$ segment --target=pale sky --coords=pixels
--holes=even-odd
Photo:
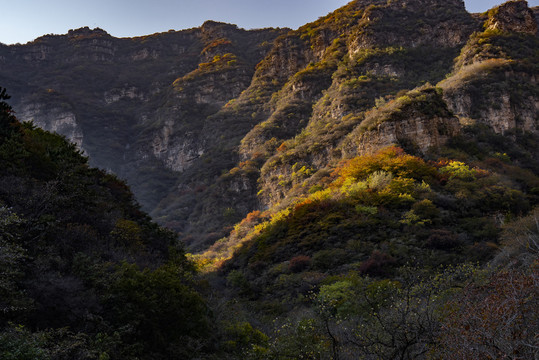
[[[306,23],[313,21],[346,4],[349,0],[144,0],[16,0],[7,2],[1,9],[2,17],[0,24],[0,42],[6,44],[25,43],[45,34],[65,34],[68,30],[88,26],[92,28],[99,27],[116,37],[132,37],[167,31],[171,29],[178,30],[200,26],[207,19],[235,24],[244,29],[271,27],[289,27],[294,29]],[[504,0],[464,0],[469,12],[483,12],[500,3]],[[539,0],[528,0],[529,6],[539,6]]]

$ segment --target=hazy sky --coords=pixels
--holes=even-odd
[[[208,19],[236,24],[242,28],[283,27],[295,28],[314,20],[349,2],[348,0],[144,0],[13,0],[1,7],[2,19],[0,23],[0,42],[7,44],[25,43],[45,34],[65,34],[68,30],[86,26],[93,28],[100,27],[115,37],[129,37],[167,31],[171,29],[179,30],[199,26]],[[464,0],[469,12],[482,12],[504,1],[502,0]],[[539,6],[539,0],[528,0],[530,6]]]

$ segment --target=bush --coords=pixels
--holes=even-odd
[[[293,272],[300,272],[310,267],[311,263],[311,259],[309,256],[303,255],[299,255],[294,257],[290,260],[289,266],[289,270]]]
[[[346,263],[350,259],[348,254],[345,250],[338,248],[332,249],[322,250],[318,252],[313,255],[313,266],[318,269],[323,270],[331,270],[338,266]]]
[[[11,328],[6,331],[0,333],[0,358],[3,360],[49,360],[50,358],[48,353],[45,348],[46,342],[46,338],[41,334],[33,334],[22,326]]]
[[[393,268],[396,264],[396,260],[388,254],[375,250],[371,255],[368,260],[364,261],[360,266],[359,271],[363,274],[373,276],[385,277],[389,277],[393,272]]]
[[[435,358],[452,359],[497,359],[510,358],[531,359],[536,358],[537,354],[535,347],[539,330],[539,320],[537,314],[537,309],[539,305],[537,293],[539,286],[539,270],[533,268],[526,272],[513,270],[498,272],[491,277],[485,285],[470,284],[447,305],[440,340],[439,352]]]
[[[107,302],[108,307],[114,310],[114,321],[119,328],[130,329],[124,334],[126,343],[132,344],[137,343],[142,344],[147,352],[152,353],[168,354],[170,359],[182,358],[190,353],[189,340],[200,340],[208,334],[209,326],[206,316],[206,309],[203,301],[199,294],[186,284],[185,275],[178,266],[173,264],[165,265],[153,271],[149,269],[140,270],[136,265],[124,263],[116,272],[117,279],[110,290],[110,297]],[[176,353],[170,353],[171,349],[175,349]]]
[[[444,250],[450,250],[455,248],[461,245],[461,241],[459,240],[457,235],[448,230],[442,229],[436,229],[431,231],[431,235],[427,238],[426,246],[433,249]]]

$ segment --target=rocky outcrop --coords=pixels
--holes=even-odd
[[[117,102],[123,99],[132,99],[130,100],[136,99],[142,101],[146,101],[148,97],[137,88],[138,87],[126,85],[121,88],[116,88],[105,92],[104,97],[105,102],[109,105],[113,103]]]
[[[314,103],[319,100],[322,95],[322,91],[326,90],[331,84],[331,75],[335,68],[321,68],[317,69],[308,67],[291,78],[275,98],[275,107],[269,117],[264,121],[256,125],[242,140],[240,148],[240,155],[242,160],[246,160],[250,158],[266,154],[272,151],[278,141],[293,137],[299,133],[308,123],[309,119],[312,115],[312,108]]]
[[[484,32],[474,34],[463,49],[459,57],[453,74],[439,84],[444,90],[444,98],[450,108],[463,124],[478,123],[486,124],[498,133],[504,134],[512,130],[525,131],[537,133],[539,129],[538,119],[539,107],[539,98],[537,94],[538,78],[534,65],[538,60],[536,51],[539,41],[537,37],[537,24],[532,10],[528,8],[526,1],[510,1],[489,11]]]
[[[488,30],[498,30],[504,32],[515,32],[533,35],[537,34],[538,27],[534,12],[527,6],[527,2],[524,0],[518,0],[514,1],[509,1],[489,11],[489,17],[485,25]]]
[[[458,134],[460,130],[459,120],[450,112],[442,98],[440,89],[425,87],[410,92],[406,95],[368,112],[362,122],[346,137],[341,146],[344,157],[351,157],[375,152],[382,148],[393,144],[409,146],[415,150],[425,153],[432,147],[437,148],[445,144],[448,139]]]
[[[352,134],[347,142],[344,153],[347,157],[374,153],[383,148],[392,145],[410,146],[416,148],[425,154],[430,148],[438,148],[446,143],[448,139],[458,134],[460,129],[459,120],[455,117],[434,117],[418,115],[412,116],[399,121],[386,121],[369,130]]]
[[[492,91],[484,90],[478,95],[474,84],[464,84],[456,88],[446,88],[443,95],[449,107],[464,125],[478,122],[488,125],[497,133],[503,134],[511,130],[518,130],[539,133],[539,98],[531,87],[537,86],[536,79],[526,74],[517,74],[508,70],[505,81],[496,81],[497,87],[491,87]],[[523,86],[520,93],[515,92],[516,83],[520,80]]]
[[[195,134],[188,132],[182,136],[173,133],[172,126],[166,126],[168,127],[163,127],[159,133],[155,135],[151,145],[152,151],[152,155],[157,159],[163,162],[165,167],[173,171],[182,172],[193,164],[198,158],[204,154],[205,147],[203,142],[199,141]]]
[[[462,0],[441,1],[437,0],[424,0],[402,1],[391,1],[373,4],[365,9],[349,48],[352,55],[364,49],[376,47],[400,46],[413,48],[422,46],[445,47],[454,47],[464,44],[472,32],[476,29],[477,25],[471,16],[466,11]]]
[[[61,107],[56,104],[35,102],[31,101],[25,101],[19,108],[17,115],[18,119],[22,121],[31,121],[37,126],[45,130],[63,135],[69,140],[77,145],[78,149],[83,149],[83,142],[84,136],[73,110],[68,107]]]

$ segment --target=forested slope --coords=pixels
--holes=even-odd
[[[128,187],[114,176],[88,166],[88,159],[63,137],[43,131],[30,123],[20,123],[13,115],[5,89],[0,89],[0,305],[1,309],[0,358],[5,359],[86,359],[191,358],[206,347],[211,328],[205,303],[194,287],[194,268],[186,259],[176,235],[152,222],[140,209]]]

